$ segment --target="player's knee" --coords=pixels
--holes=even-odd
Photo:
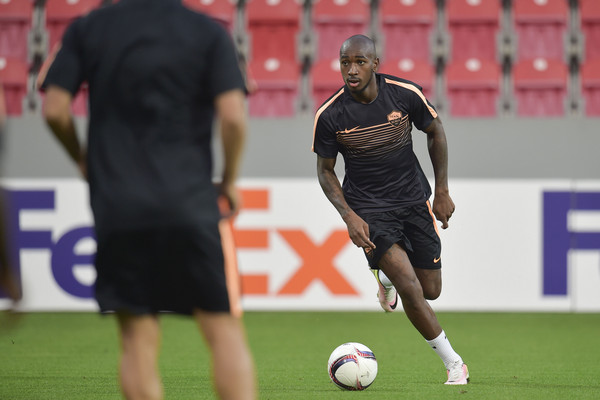
[[[441,291],[441,286],[435,285],[429,285],[423,287],[423,294],[426,300],[435,300],[440,297]]]

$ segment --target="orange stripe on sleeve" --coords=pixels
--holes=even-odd
[[[438,115],[434,108],[430,106],[422,92],[419,90],[413,85],[389,79],[390,78],[385,78],[386,83],[397,85],[412,91],[418,95],[425,104],[433,117],[433,118],[437,118]]]
[[[311,151],[314,151],[314,143],[315,139],[317,122],[320,116],[334,101],[336,99],[344,92],[344,88],[342,88],[326,103],[319,108],[316,113],[314,121],[313,130],[313,139],[311,149]]]

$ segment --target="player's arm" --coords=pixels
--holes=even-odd
[[[85,151],[79,141],[71,110],[72,95],[69,91],[55,85],[49,85],[46,89],[46,93],[43,111],[44,118],[54,135],[73,161],[77,166],[84,177],[87,179],[87,175]]]
[[[222,93],[217,96],[215,100],[217,119],[219,123],[224,157],[223,174],[219,189],[221,194],[227,199],[231,214],[237,213],[239,206],[239,196],[235,185],[239,174],[245,142],[247,127],[244,94],[241,89],[234,89]]]
[[[433,212],[436,217],[442,224],[443,229],[448,228],[448,221],[455,210],[455,206],[449,194],[448,179],[448,154],[447,141],[444,128],[438,115],[429,125],[426,129],[428,149],[434,172],[435,183],[433,207]]]
[[[350,238],[355,245],[367,249],[374,249],[375,245],[370,241],[368,224],[351,209],[344,198],[342,188],[334,169],[336,162],[336,158],[326,158],[319,156],[317,158],[317,173],[319,182],[322,189],[328,199],[336,209],[346,224]]]

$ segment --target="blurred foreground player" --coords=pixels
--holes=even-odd
[[[4,195],[4,190],[0,187],[0,288],[13,303],[21,300],[21,289],[20,284],[12,269],[13,264],[10,255],[9,239],[7,234],[6,211],[7,213]],[[0,164],[4,162],[3,153],[3,145],[4,141],[7,116],[7,112],[6,101],[2,82],[0,82]],[[1,170],[3,165],[0,165]]]
[[[157,364],[160,344],[159,312],[168,311],[195,317],[211,351],[216,391],[221,399],[256,399],[256,388],[254,367],[241,320],[231,313],[224,269],[224,257],[218,228],[220,219],[217,197],[222,195],[234,213],[239,205],[236,184],[246,133],[244,83],[230,37],[223,28],[208,17],[188,10],[178,0],[122,0],[116,4],[96,10],[69,26],[41,87],[45,90],[44,116],[53,133],[89,182],[97,245],[95,296],[102,312],[115,311],[120,328],[121,348],[120,380],[123,392],[127,399],[162,399],[163,390]],[[72,100],[84,81],[89,87],[89,127],[86,152],[78,139],[70,109]],[[224,169],[220,184],[216,187],[212,181],[211,133],[215,112],[223,139]]]
[[[467,384],[469,379],[468,370],[462,359],[453,349],[426,299],[436,299],[441,293],[441,247],[435,217],[446,227],[455,207],[449,194],[447,178],[447,146],[445,132],[434,108],[423,95],[420,87],[411,82],[393,76],[376,73],[379,62],[373,41],[365,35],[355,35],[346,40],[340,48],[340,68],[345,85],[328,99],[318,110],[315,117],[313,147],[317,155],[317,172],[320,185],[345,222],[352,242],[363,249],[378,282],[380,302],[387,312],[396,307],[396,290],[400,297],[407,317],[444,362],[448,375],[447,384],[456,385]],[[412,149],[412,124],[427,134],[429,151],[435,175],[435,194],[432,211],[429,202],[431,189]],[[345,175],[342,187],[334,169],[338,152],[342,154],[345,164]],[[389,278],[388,286],[381,271]]]

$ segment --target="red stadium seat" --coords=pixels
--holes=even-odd
[[[451,60],[455,62],[467,59],[474,58],[493,61],[497,59],[497,52],[496,37],[499,30],[501,13],[500,0],[446,0],[448,27],[451,37]]]
[[[585,115],[596,117],[600,116],[600,59],[594,59],[596,60],[591,60],[584,63],[581,68],[581,77],[582,93],[585,100]]]
[[[472,58],[472,59],[453,62],[448,65],[446,71],[447,90],[450,106],[450,114],[454,116],[465,117],[492,117],[497,115],[497,104],[500,90],[501,74],[500,66],[495,61],[483,60]]]
[[[249,0],[246,4],[246,8],[248,23],[248,30],[251,37],[251,42],[250,59],[265,60],[274,56],[280,59],[291,60],[296,60],[296,36],[299,30],[301,13],[301,6],[294,0]]]
[[[328,59],[324,59],[315,63],[311,71],[312,85],[312,94],[315,112],[322,104],[325,100],[331,96],[340,88],[344,85],[344,81],[340,72],[339,58],[330,58]]]
[[[222,24],[228,31],[232,32],[236,11],[236,6],[234,0],[183,0],[183,4],[189,8],[206,14],[211,16]]]
[[[298,91],[299,73],[300,73],[298,64],[289,60],[273,58],[261,60],[253,59],[249,66],[249,74],[256,83],[258,89],[249,96],[249,112],[250,116],[259,117],[287,117],[295,115],[295,103]]]
[[[317,59],[322,59],[326,60],[337,56],[343,42],[352,35],[365,33],[367,29],[370,18],[370,10],[368,2],[364,0],[319,0],[313,4],[312,15],[313,26],[316,31],[318,47],[317,52]]]
[[[579,0],[579,6],[582,30],[585,37],[585,58],[588,60],[600,59],[600,1],[596,0]]]
[[[22,114],[22,106],[23,100],[27,92],[28,71],[28,67],[27,63],[19,58],[0,57],[0,82],[3,86],[7,111],[8,116],[17,116]]]
[[[98,7],[102,4],[102,0],[47,0],[45,8],[46,12],[46,26],[49,36],[49,48],[51,49],[61,40],[66,28],[75,18],[86,14],[92,10]]]
[[[565,109],[565,102],[567,90],[568,69],[566,64],[562,61],[551,59],[538,58],[530,60],[524,60],[516,63],[513,70],[514,90],[517,102],[517,114],[520,116],[563,116]]]
[[[539,57],[543,58],[560,60],[564,60],[564,39],[569,13],[568,0],[520,0],[513,3],[514,22],[517,35],[517,54],[520,61]]]
[[[383,52],[380,56],[389,59],[407,58],[426,61],[430,61],[430,39],[436,20],[436,11],[435,0],[380,0],[379,7],[381,26],[385,41]]]
[[[429,62],[416,59],[402,58],[400,59],[391,59],[387,60],[379,67],[378,71],[382,73],[392,75],[401,78],[409,80],[417,84],[423,88],[423,92],[428,99],[432,100],[434,86],[435,74],[434,68]]]
[[[27,60],[28,52],[27,48],[28,42],[28,33],[31,27],[33,8],[33,0],[4,0],[0,2],[0,56],[18,58],[25,61]]]

